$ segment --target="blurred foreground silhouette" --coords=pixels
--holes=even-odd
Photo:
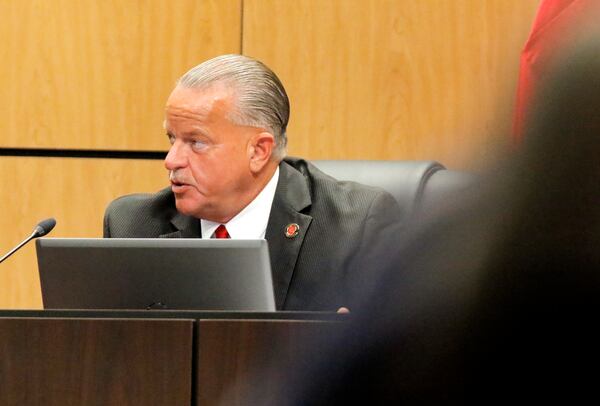
[[[251,374],[257,390],[246,399],[249,404],[303,405],[499,402],[558,400],[576,401],[595,397],[597,357],[600,335],[596,329],[600,298],[600,39],[578,46],[546,84],[535,105],[522,150],[485,175],[471,193],[448,200],[443,210],[413,225],[407,240],[381,250],[383,273],[376,294],[367,297],[362,308],[352,309],[351,319],[340,334],[298,350],[301,356],[289,364],[288,373],[275,375],[272,370]],[[278,360],[280,369],[286,360]]]

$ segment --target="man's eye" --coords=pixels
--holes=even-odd
[[[206,148],[208,144],[203,141],[197,140],[195,140],[191,142],[191,145],[194,150],[202,150]]]
[[[175,137],[172,135],[168,135],[168,139],[170,144],[173,145],[175,141]]]

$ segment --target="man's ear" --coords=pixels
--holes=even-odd
[[[262,132],[253,136],[249,145],[250,163],[250,170],[254,173],[260,172],[265,165],[270,161],[275,145],[275,138],[270,132]]]

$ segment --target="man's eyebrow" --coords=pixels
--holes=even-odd
[[[203,132],[199,130],[190,130],[192,131],[187,131],[180,133],[180,136],[185,138],[194,137],[198,136],[203,135]],[[176,135],[169,130],[166,130],[166,135],[169,137],[176,137]]]

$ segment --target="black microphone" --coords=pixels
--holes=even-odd
[[[31,240],[35,238],[43,236],[47,234],[54,228],[56,224],[56,220],[53,218],[48,218],[38,223],[34,229],[31,235],[24,240],[9,252],[0,259],[0,263],[1,263],[10,256]]]

